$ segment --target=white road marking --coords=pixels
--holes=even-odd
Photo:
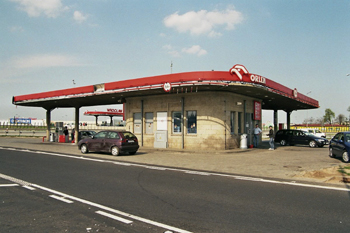
[[[113,215],[103,211],[96,211],[95,213],[99,214],[112,219],[122,222],[126,224],[131,224],[133,221],[123,218],[119,217],[115,215]]]
[[[65,197],[61,197],[54,195],[50,195],[50,197],[55,199],[69,204],[74,203],[73,201],[63,198]]]
[[[18,184],[0,184],[0,187],[7,187],[20,186]]]
[[[134,215],[121,211],[96,203],[76,197],[48,188],[35,184],[31,183],[30,186],[46,191],[50,193],[56,194],[57,195],[52,195],[49,197],[56,196],[52,198],[56,197],[65,199],[66,198],[72,200],[91,206],[96,207],[103,210],[123,216],[148,224],[176,232],[181,233],[192,233],[192,232],[178,228],[168,225],[151,220],[147,219]],[[9,176],[0,173],[0,178],[7,179],[5,180],[10,180],[13,182],[21,184],[29,184],[28,182]]]
[[[21,187],[31,190],[36,190],[36,189],[30,186],[26,186],[26,185]]]
[[[14,150],[42,154],[57,156],[75,159],[79,159],[83,160],[99,162],[108,163],[124,166],[128,166],[141,167],[151,169],[155,169],[155,167],[158,167],[157,170],[164,170],[182,172],[192,174],[204,175],[209,176],[209,175],[225,177],[233,178],[238,180],[242,180],[260,182],[279,184],[286,185],[305,187],[311,188],[324,189],[338,191],[343,191],[350,192],[350,188],[344,188],[328,186],[299,183],[295,181],[280,181],[276,180],[259,178],[243,176],[233,175],[220,173],[210,172],[206,172],[190,170],[173,168],[162,166],[155,166],[139,164],[127,162],[123,162],[90,158],[84,157],[80,157],[69,155],[55,153],[38,151],[22,150],[21,149],[9,148],[0,147],[0,149],[9,150]]]

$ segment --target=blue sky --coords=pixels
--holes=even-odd
[[[2,0],[0,4],[0,90],[1,104],[0,119],[6,119],[15,116],[45,119],[45,110],[39,108],[15,107],[12,103],[12,96],[150,76],[171,73],[170,63],[173,63],[172,73],[180,72],[213,70],[228,71],[234,64],[243,64],[252,73],[258,74],[294,89],[319,101],[321,108],[314,110],[292,112],[292,123],[300,123],[307,117],[322,117],[326,108],[331,108],[336,115],[342,114],[349,116],[347,109],[350,105],[348,94],[350,83],[350,36],[350,1],[346,0],[245,0],[216,1],[198,0],[189,1],[83,0]],[[59,109],[52,112],[54,120],[73,120],[74,109]],[[268,111],[263,113],[264,123],[272,120],[272,112]],[[280,110],[279,121],[286,122],[285,114]],[[90,106],[89,110],[98,109]]]

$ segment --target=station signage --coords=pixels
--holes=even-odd
[[[166,82],[168,83],[164,83],[163,86],[163,88],[165,92],[170,92],[171,88],[172,87],[170,83]]]
[[[257,101],[254,101],[254,120],[261,120],[261,103]]]
[[[31,124],[31,120],[33,119],[29,118],[10,118],[10,124]]]
[[[123,113],[123,109],[107,109],[107,112],[116,113]]]
[[[266,85],[266,78],[262,76],[253,74],[250,74],[246,68],[242,65],[236,64],[229,70],[230,74],[233,75],[237,76],[239,80],[245,82],[256,83],[264,85]]]

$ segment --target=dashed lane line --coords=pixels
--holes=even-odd
[[[64,200],[62,199],[67,200],[67,199],[71,200],[85,204],[89,206],[95,207],[105,211],[123,216],[131,219],[151,225],[176,232],[181,233],[192,233],[189,231],[185,230],[175,227],[161,223],[141,217],[128,213],[108,207],[103,205],[86,200],[70,195],[42,186],[24,181],[10,176],[6,175],[0,173],[0,178],[14,182],[23,185],[23,184],[54,194],[49,196],[56,199]],[[97,213],[101,215],[101,212]],[[112,215],[108,216],[111,217]]]
[[[9,187],[20,186],[17,184],[0,184],[0,188],[3,187]]]
[[[123,218],[119,217],[115,215],[113,215],[103,211],[98,211],[94,212],[96,213],[109,218],[122,222],[126,224],[131,224],[133,221]]]

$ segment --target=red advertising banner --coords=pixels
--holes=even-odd
[[[254,101],[254,120],[261,120],[261,103],[257,101]]]

